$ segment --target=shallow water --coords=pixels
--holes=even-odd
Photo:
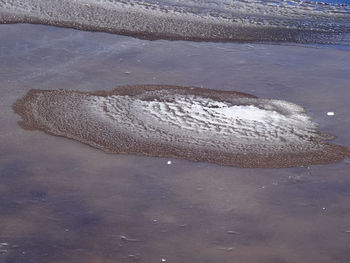
[[[334,47],[261,45],[224,43],[149,41],[101,33],[92,33],[44,26],[24,25],[0,25],[0,32],[0,177],[0,262],[92,262],[163,262],[234,262],[350,262],[350,207],[350,160],[327,165],[281,169],[243,169],[175,159],[154,158],[123,155],[110,155],[74,141],[47,135],[42,132],[24,130],[17,125],[19,118],[11,109],[12,104],[32,89],[110,90],[119,85],[132,84],[167,84],[239,91],[266,98],[287,100],[303,106],[319,125],[319,130],[337,135],[336,143],[350,147],[349,88],[350,50]],[[335,111],[335,116],[327,116],[328,111]]]

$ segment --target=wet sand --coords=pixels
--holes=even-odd
[[[175,158],[248,168],[284,168],[336,162],[350,157],[350,151],[345,147],[326,143],[335,136],[317,131],[317,126],[301,106],[286,101],[258,98],[250,94],[192,87],[161,85],[136,85],[134,86],[120,86],[111,91],[101,91],[87,92],[67,90],[46,90],[32,89],[25,96],[14,103],[13,110],[23,118],[19,123],[24,129],[44,131],[48,134],[73,139],[109,153],[124,154],[133,154],[160,157]]]
[[[304,107],[319,125],[319,130],[337,135],[334,143],[350,147],[348,105],[350,99],[349,88],[350,52],[345,49],[327,47],[260,45],[220,43],[201,43],[158,41],[150,42],[121,36],[29,25],[0,25],[0,124],[0,203],[1,249],[0,260],[7,263],[55,262],[163,262],[228,262],[318,262],[323,263],[338,262],[347,263],[350,257],[349,210],[350,194],[349,159],[338,163],[283,169],[245,169],[173,159],[157,158],[123,155],[110,155],[74,141],[47,135],[39,131],[27,131],[18,126],[19,116],[14,113],[11,106],[31,89],[56,90],[62,88],[89,92],[98,89],[111,90],[119,85],[164,84],[210,88],[230,91],[235,90],[265,98],[287,100]],[[334,110],[335,116],[326,115]]]
[[[168,1],[140,0],[101,0],[97,1],[67,0],[5,0],[0,2],[0,23],[23,23],[42,24],[74,28],[83,30],[100,31],[125,35],[154,40],[155,39],[210,41],[276,42],[318,43],[331,44],[350,44],[350,7],[346,5],[333,5],[294,0],[271,1],[239,0],[234,1],[216,0],[211,1],[195,0]]]

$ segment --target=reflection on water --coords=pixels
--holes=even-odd
[[[151,42],[125,37],[30,25],[0,25],[0,150],[0,262],[12,263],[51,262],[205,262],[322,262],[350,262],[350,212],[349,205],[350,197],[349,160],[329,165],[281,169],[242,169],[203,163],[195,163],[174,159],[168,165],[168,159],[106,154],[74,141],[47,135],[37,131],[24,131],[17,124],[19,117],[12,112],[11,105],[31,88],[48,89],[66,88],[85,91],[104,89],[109,90],[118,85],[147,83],[180,85],[240,91],[267,98],[286,99],[303,106],[320,126],[320,130],[339,135],[335,142],[350,147],[349,129],[350,122],[348,113],[350,54],[347,50],[313,47],[155,41]],[[335,116],[327,116],[327,111],[335,111]]]

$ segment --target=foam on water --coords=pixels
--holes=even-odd
[[[280,100],[260,99],[248,94],[185,87],[145,85],[120,87],[110,92],[81,92],[60,90],[52,91],[32,90],[14,105],[15,111],[22,116],[21,126],[25,128],[42,130],[50,134],[71,138],[111,153],[122,153],[181,158],[197,161],[205,161],[242,167],[285,167],[327,163],[341,160],[350,154],[345,147],[329,144],[325,142],[330,136],[316,131],[317,126],[299,105]]]
[[[87,30],[94,30],[135,36],[143,38],[153,39],[218,40],[247,41],[281,41],[305,43],[319,43],[350,44],[350,7],[346,5],[333,5],[292,0],[272,0],[268,1],[248,0],[239,0],[235,1],[221,0],[206,1],[202,0],[168,0],[164,1],[144,0],[59,0],[1,0],[0,5],[0,23],[38,23],[77,28]]]

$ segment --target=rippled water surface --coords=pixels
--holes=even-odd
[[[105,263],[114,262],[188,262],[209,263],[254,262],[261,263],[338,262],[347,263],[350,259],[350,159],[331,164],[283,169],[246,169],[175,159],[140,157],[128,155],[109,155],[83,144],[65,138],[50,136],[42,132],[24,130],[16,124],[21,118],[12,111],[12,104],[33,88],[50,90],[67,89],[84,91],[111,90],[117,85],[152,84],[163,84],[200,87],[221,90],[245,92],[259,97],[287,100],[304,107],[322,131],[336,135],[335,143],[350,147],[349,89],[350,53],[347,47],[323,46],[276,45],[192,42],[159,40],[150,41],[115,35],[79,31],[45,26],[21,25],[0,25],[0,263],[69,262]],[[335,112],[334,116],[328,116],[326,112]]]

